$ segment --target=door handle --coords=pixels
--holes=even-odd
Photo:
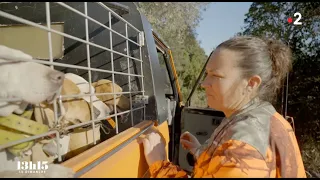
[[[201,131],[203,132],[196,132],[196,135],[201,136],[205,136],[209,134],[205,131]]]
[[[222,119],[218,118],[220,119],[216,118],[213,118],[212,121],[212,125],[216,125],[215,126],[220,124]]]

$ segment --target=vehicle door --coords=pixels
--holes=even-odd
[[[188,131],[196,137],[202,145],[207,139],[209,139],[214,130],[221,122],[224,117],[225,116],[223,112],[212,109],[208,107],[206,100],[205,93],[204,89],[200,87],[201,82],[205,77],[205,67],[209,59],[208,58],[194,85],[188,98],[186,101],[186,104],[181,113],[181,133]],[[188,151],[183,148],[179,142],[178,163],[181,168],[189,172],[193,171],[193,166],[194,160],[192,155]]]

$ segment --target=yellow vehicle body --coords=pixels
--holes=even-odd
[[[139,142],[139,137],[145,136],[142,134],[113,154],[103,160],[99,161],[97,165],[83,174],[79,175],[79,177],[90,178],[90,177],[95,178],[99,177],[100,178],[104,177],[113,178],[113,177],[117,178],[121,177],[136,178],[146,177],[148,174],[148,166],[145,160],[142,142]],[[137,125],[123,132],[112,138],[107,141],[101,143],[71,159],[66,161],[61,164],[67,167],[71,168],[77,173],[81,171],[81,170],[98,159],[102,157],[116,149],[119,145],[125,143],[129,139],[134,136],[138,134],[143,130],[149,127],[151,127],[147,130],[159,131],[164,138],[166,144],[167,158],[168,156],[168,151],[169,133],[167,121],[158,126],[154,126],[152,121],[143,121]]]

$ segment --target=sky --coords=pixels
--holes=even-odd
[[[201,46],[205,51],[208,56],[211,53],[212,49],[224,41],[235,35],[236,33],[241,31],[241,29],[244,25],[244,21],[245,15],[248,11],[252,2],[212,2],[209,6],[206,11],[202,13],[202,19],[199,24],[199,25],[196,29],[197,34],[197,39],[201,42]]]

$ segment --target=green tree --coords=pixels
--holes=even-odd
[[[204,11],[209,3],[205,2],[139,2],[139,10],[146,16],[156,32],[166,41],[172,50],[173,55],[181,89],[185,101],[207,58],[204,51],[200,46],[200,44],[196,39],[195,29],[201,19],[201,12]],[[200,96],[199,100],[195,101],[195,105],[203,105],[205,102],[202,97],[204,97],[204,92],[200,90],[195,96]]]

